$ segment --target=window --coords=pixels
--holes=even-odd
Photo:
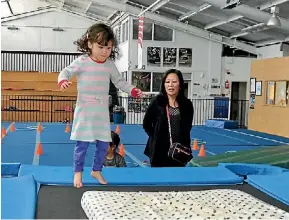
[[[172,41],[173,39],[173,30],[171,29],[169,29],[165,27],[154,24],[154,38],[152,38],[156,41]]]
[[[173,41],[173,30],[159,25],[154,24],[146,20],[144,20],[144,21],[143,40],[147,40],[164,41]],[[138,19],[133,19],[133,39],[138,39]],[[154,26],[154,30],[153,32],[153,28]]]
[[[118,43],[120,42],[120,29],[121,28],[117,27],[115,28],[114,29],[114,34]]]
[[[162,78],[164,74],[165,73],[161,73],[155,72],[153,74],[152,88],[152,92],[159,92],[160,90],[162,79]]]
[[[127,21],[123,23],[122,24],[122,35],[121,42],[126,42],[128,39],[128,21]]]
[[[266,103],[267,104],[272,105],[283,106],[287,106],[288,104],[289,85],[289,81],[268,81],[267,84]]]
[[[151,88],[151,72],[138,72],[134,71],[136,72],[132,72],[132,84],[138,88],[145,92],[150,92]]]
[[[128,81],[127,71],[123,71],[125,72],[121,72],[122,77],[127,81]]]
[[[145,20],[144,21],[144,25],[143,36],[143,40],[152,40],[152,28],[153,24],[152,23]],[[133,21],[133,39],[138,39],[138,21],[139,20],[135,19]]]

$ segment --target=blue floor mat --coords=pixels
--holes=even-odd
[[[239,152],[241,151],[255,149],[260,148],[260,146],[219,146],[205,145],[205,150],[207,151],[208,155],[212,155],[213,152],[215,156],[216,155],[225,153],[234,152]]]
[[[10,141],[10,142],[2,144],[1,149],[1,157],[2,163],[17,163],[28,164],[32,164],[35,150],[35,144],[28,144],[14,141]]]
[[[222,146],[228,146],[235,145],[239,146],[244,145],[257,145],[254,143],[245,141],[241,139],[237,138],[233,138],[227,135],[221,134],[219,131],[222,131],[222,129],[215,129],[204,127],[199,126],[197,127],[193,127],[192,131],[191,132],[191,138],[193,139],[198,138],[196,139],[200,139],[206,142],[205,144],[207,145]]]
[[[140,169],[128,168],[103,168],[103,174],[110,185],[168,185],[225,185],[223,184],[231,185],[240,184],[243,182],[243,178],[236,175],[227,169],[222,167],[205,167],[195,168],[188,167],[184,168],[144,168]],[[72,185],[73,181],[73,173],[71,167],[54,167],[44,166],[22,165],[19,172],[19,176],[29,175],[33,175],[36,181],[42,184]],[[83,174],[83,181],[84,185],[98,185],[97,181],[90,176],[90,168],[85,168]]]
[[[127,154],[131,154],[135,157],[140,161],[143,162],[143,161],[147,161],[150,159],[145,155],[144,154],[145,145],[126,145],[125,147],[125,151]]]
[[[247,134],[261,137],[271,139],[282,142],[285,142],[289,144],[289,138],[284,137],[270,134],[263,133],[261,132],[255,131],[244,129],[239,129],[236,131],[245,133]]]
[[[39,161],[39,165],[60,166],[73,166],[73,162],[74,144],[69,144],[71,145],[65,144],[43,144],[43,155],[40,156]],[[92,166],[93,162],[93,158],[95,149],[95,144],[91,143],[86,153],[85,166]]]
[[[18,177],[10,178],[1,178],[1,194],[2,192],[1,199],[1,219],[34,219],[35,217],[36,206],[37,196],[37,186],[32,176],[28,174],[27,176]]]
[[[13,132],[7,131],[7,134],[2,141],[2,146],[7,146],[11,144],[20,145],[28,143],[35,143],[36,137],[36,130],[28,130],[24,131],[20,130],[22,131],[17,131]],[[17,128],[17,125],[14,126]]]
[[[289,205],[289,189],[288,191],[289,183],[289,172],[285,172],[281,173],[272,175],[248,175],[246,181],[251,185],[267,194],[280,201],[286,204],[287,205]]]
[[[264,134],[262,136],[258,135],[258,133],[254,136],[254,132],[250,131],[242,132],[245,131],[244,129],[238,129],[230,130],[214,128],[206,127],[198,127],[195,129],[200,130],[207,131],[210,135],[212,134],[216,134],[222,137],[231,142],[232,142],[232,145],[236,144],[235,141],[240,141],[245,145],[251,144],[269,146],[283,145],[285,143],[280,143],[280,141],[283,142],[287,139],[276,136],[274,136],[267,134],[262,133]]]

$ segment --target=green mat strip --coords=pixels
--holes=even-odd
[[[220,163],[242,163],[269,164],[289,169],[289,145],[285,145],[286,146],[263,147],[256,149],[243,151],[226,153],[202,158],[200,157],[195,158],[190,162],[190,166],[200,166],[204,167],[209,166],[216,166]]]

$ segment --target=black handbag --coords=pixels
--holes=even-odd
[[[170,140],[170,147],[168,153],[169,158],[170,158],[182,164],[186,165],[193,157],[191,148],[183,145],[180,143],[176,143],[178,142],[173,143],[172,138],[171,131],[170,116],[168,106],[166,106],[167,115],[168,121],[169,130]]]

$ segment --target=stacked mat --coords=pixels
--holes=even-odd
[[[208,157],[196,157],[191,161],[190,166],[201,166],[203,167],[216,166],[220,163],[238,163],[261,164],[267,164],[289,169],[289,145],[285,145],[285,146],[263,147],[256,149],[237,152],[231,152],[223,154],[216,155]]]

